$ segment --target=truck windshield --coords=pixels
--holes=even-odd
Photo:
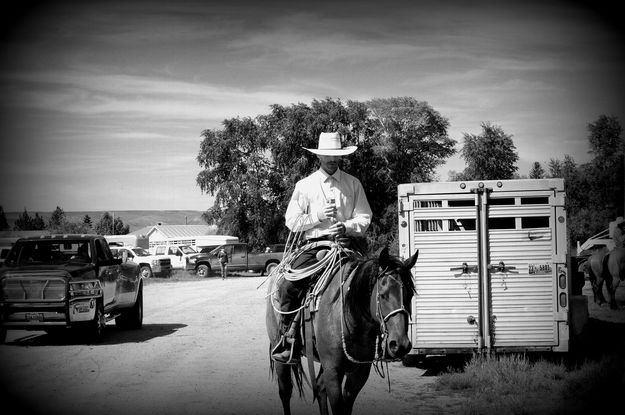
[[[139,248],[134,248],[133,252],[138,256],[144,257],[142,256],[150,256],[149,252],[143,248],[141,248],[137,247]]]
[[[190,246],[181,246],[180,249],[184,254],[193,254],[198,252],[195,250]]]
[[[18,241],[11,250],[5,262],[6,266],[43,264],[60,263],[70,261],[85,262],[89,262],[92,257],[91,248],[89,242],[84,240],[64,240],[60,241],[50,240],[30,240],[28,241]]]

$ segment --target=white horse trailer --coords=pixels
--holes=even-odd
[[[535,180],[517,180],[446,182],[402,184],[398,186],[399,210],[399,254],[406,259],[419,249],[419,258],[413,270],[417,294],[413,297],[411,327],[412,357],[487,352],[543,351],[564,352],[569,351],[569,308],[571,304],[571,279],[567,270],[567,246],[564,184],[562,179],[539,179]]]

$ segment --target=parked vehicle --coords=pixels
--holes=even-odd
[[[0,267],[3,266],[5,260],[11,248],[11,246],[0,246]]]
[[[173,269],[178,270],[183,270],[188,272],[195,273],[199,277],[203,278],[208,276],[211,269],[208,254],[197,252],[194,248],[189,245],[160,245],[152,248],[151,252],[155,257],[162,258],[169,258]]]
[[[228,271],[248,271],[259,272],[262,274],[268,274],[282,261],[283,255],[283,251],[275,252],[251,252],[246,243],[232,243],[222,245],[214,249],[208,254],[210,257],[210,268],[218,270],[220,266],[218,261],[217,254],[221,248],[225,249],[229,259],[228,266]]]
[[[132,234],[127,234],[125,235],[104,235],[105,239],[108,241],[109,245],[114,244],[122,245],[127,246],[140,247],[145,249],[149,249],[149,238],[146,236],[140,236]]]
[[[172,272],[172,267],[170,258],[167,258],[151,255],[148,250],[140,247],[126,246],[119,246],[114,243],[109,243],[112,252],[114,257],[122,259],[122,262],[131,261],[139,265],[141,276],[144,278],[156,277],[169,278]]]
[[[227,235],[203,235],[195,237],[195,249],[201,252],[204,248],[213,247],[213,248],[220,245],[230,243],[235,243],[239,242],[238,237]]]
[[[265,252],[269,253],[270,252],[275,252],[284,253],[286,246],[285,244],[271,244],[266,247]]]
[[[143,313],[143,300],[142,281],[138,265],[132,262],[123,263],[114,257],[105,238],[99,235],[79,235],[67,234],[22,238],[17,240],[6,258],[5,265],[0,271],[0,337],[3,342],[8,329],[55,331],[68,328],[81,330],[91,342],[101,340],[107,320],[114,319],[118,327],[138,329],[142,327]]]
[[[588,303],[573,297],[567,243],[564,183],[562,179],[512,180],[401,184],[398,188],[399,204],[399,255],[406,258],[419,249],[419,259],[413,271],[417,293],[412,304],[411,342],[413,358],[436,354],[460,354],[477,352],[538,351],[568,352],[571,337],[585,321],[571,318],[575,307],[586,307]]]

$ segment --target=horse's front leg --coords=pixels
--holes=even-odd
[[[344,413],[348,415],[352,413],[354,403],[360,391],[364,386],[368,379],[371,368],[371,364],[359,364],[354,371],[347,374],[343,391]]]
[[[320,413],[322,415],[329,415],[328,400],[327,392],[323,380],[323,368],[322,366],[316,380],[317,388],[317,393],[318,393],[317,397]]]
[[[322,380],[333,415],[344,415],[343,399],[341,387],[344,375],[344,374],[340,369],[333,367],[324,369]]]

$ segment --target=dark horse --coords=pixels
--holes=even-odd
[[[611,309],[617,309],[616,295],[616,291],[621,281],[625,280],[625,248],[617,247],[610,251],[603,249],[598,249],[593,251],[588,260],[580,265],[580,269],[587,273],[592,286],[594,296],[594,300],[599,306],[606,301],[603,292],[603,286],[604,280],[610,299],[609,304]]]
[[[415,285],[410,272],[418,257],[418,251],[405,262],[390,256],[385,247],[376,259],[366,259],[353,257],[331,276],[318,302],[318,309],[311,314],[313,328],[315,361],[321,363],[313,390],[316,394],[321,414],[328,414],[328,401],[333,414],[351,414],[355,400],[368,379],[373,361],[400,359],[410,351],[411,345],[408,335],[409,311]],[[277,377],[284,414],[290,414],[290,401],[294,378],[301,396],[303,368],[301,364],[289,365],[271,361],[271,367]],[[268,298],[266,320],[271,350],[280,339],[279,320],[273,304],[275,285],[280,276],[276,273],[272,275]],[[305,348],[314,347],[310,344],[305,344]]]

